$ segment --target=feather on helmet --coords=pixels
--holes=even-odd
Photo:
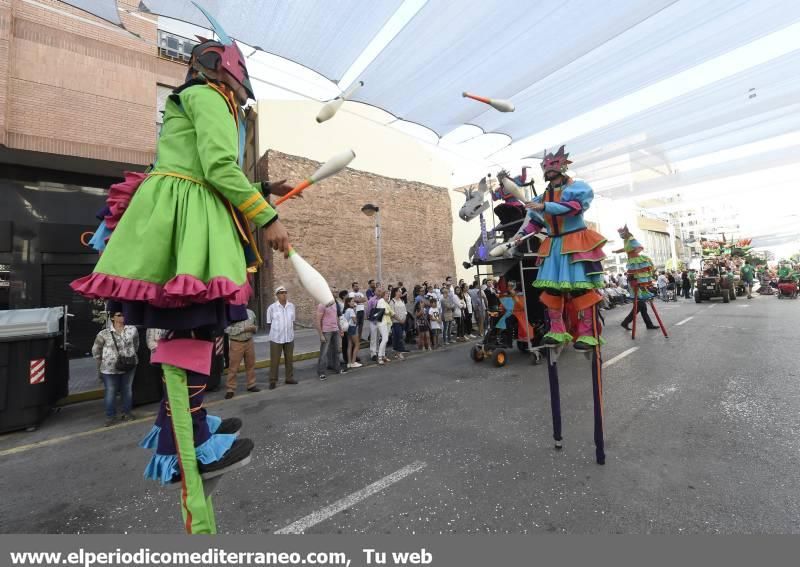
[[[210,40],[197,36],[201,43],[192,50],[192,60],[197,59],[204,67],[218,71],[224,71],[245,90],[250,98],[255,99],[244,56],[234,40],[227,34],[217,20],[198,4],[193,2],[208,20],[215,34],[219,37],[219,41]]]

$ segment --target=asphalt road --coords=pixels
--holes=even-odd
[[[244,419],[243,433],[257,443],[252,465],[224,477],[215,498],[218,527],[223,533],[272,533],[276,532],[393,534],[538,533],[800,533],[800,440],[800,373],[795,345],[800,302],[760,297],[729,303],[657,303],[672,338],[642,328],[635,342],[619,326],[623,309],[607,312],[605,361],[638,347],[604,369],[607,465],[594,464],[590,370],[584,356],[566,351],[560,362],[565,449],[553,451],[546,368],[514,352],[504,369],[471,362],[466,344],[438,353],[422,353],[382,368],[369,367],[319,383],[309,363],[297,365],[301,384],[234,398],[209,408],[211,412]],[[135,445],[151,424],[150,420],[98,431],[100,406],[83,404],[66,408],[37,433],[0,436],[0,532],[65,533],[179,533],[181,526],[177,490],[163,489],[141,477],[150,454]],[[48,446],[25,446],[50,439]]]

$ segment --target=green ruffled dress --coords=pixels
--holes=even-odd
[[[218,86],[194,80],[173,93],[166,104],[155,167],[136,190],[92,274],[73,282],[72,288],[83,296],[129,302],[142,302],[159,309],[173,309],[220,300],[227,304],[245,305],[251,292],[247,279],[246,250],[251,243],[248,221],[262,228],[277,219],[277,214],[260,193],[260,186],[249,183],[238,164],[240,152],[239,110]],[[261,261],[253,257],[251,265]]]

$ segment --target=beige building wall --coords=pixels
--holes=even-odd
[[[431,186],[430,192],[443,192],[432,200],[423,193],[405,196],[400,202],[418,214],[431,229],[439,229],[431,243],[431,254],[441,251],[445,232],[449,232],[448,239],[451,249],[446,256],[454,258],[455,266],[442,267],[441,274],[430,274],[428,278],[451,275],[471,280],[473,272],[467,272],[460,264],[467,259],[468,249],[480,234],[478,220],[466,224],[456,216],[464,201],[463,196],[452,191],[453,172],[460,166],[455,157],[380,123],[386,121],[387,114],[380,110],[356,103],[346,103],[332,119],[318,125],[315,119],[322,105],[312,101],[282,100],[263,100],[258,103],[259,129],[259,156],[269,149],[322,162],[341,151],[352,147],[358,157],[349,165],[352,169],[375,174],[383,177],[416,182]],[[387,193],[374,193],[371,200],[379,206],[404,197]],[[308,199],[317,193],[326,191],[326,184],[309,189]],[[374,243],[374,237],[369,233],[367,243]],[[352,203],[356,211],[364,203]]]

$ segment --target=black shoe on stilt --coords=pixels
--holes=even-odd
[[[198,468],[201,475],[208,475],[212,473],[220,474],[240,467],[249,462],[251,453],[254,448],[254,444],[252,440],[244,438],[245,439],[237,439],[221,459],[212,463],[206,464],[198,462]]]
[[[589,351],[595,348],[594,346],[584,342],[579,341],[574,343],[574,346],[575,350],[582,351]]]
[[[650,330],[659,329],[661,328],[658,326],[647,326],[646,328]]]
[[[624,323],[619,324],[625,329],[628,331],[632,331],[631,330],[630,326]]]
[[[230,418],[227,418],[222,421],[215,434],[233,434],[239,431],[243,424],[241,419],[234,417]]]
[[[546,336],[542,341],[544,345],[549,346],[557,346],[563,343],[560,342],[560,341],[552,337],[548,337]]]

